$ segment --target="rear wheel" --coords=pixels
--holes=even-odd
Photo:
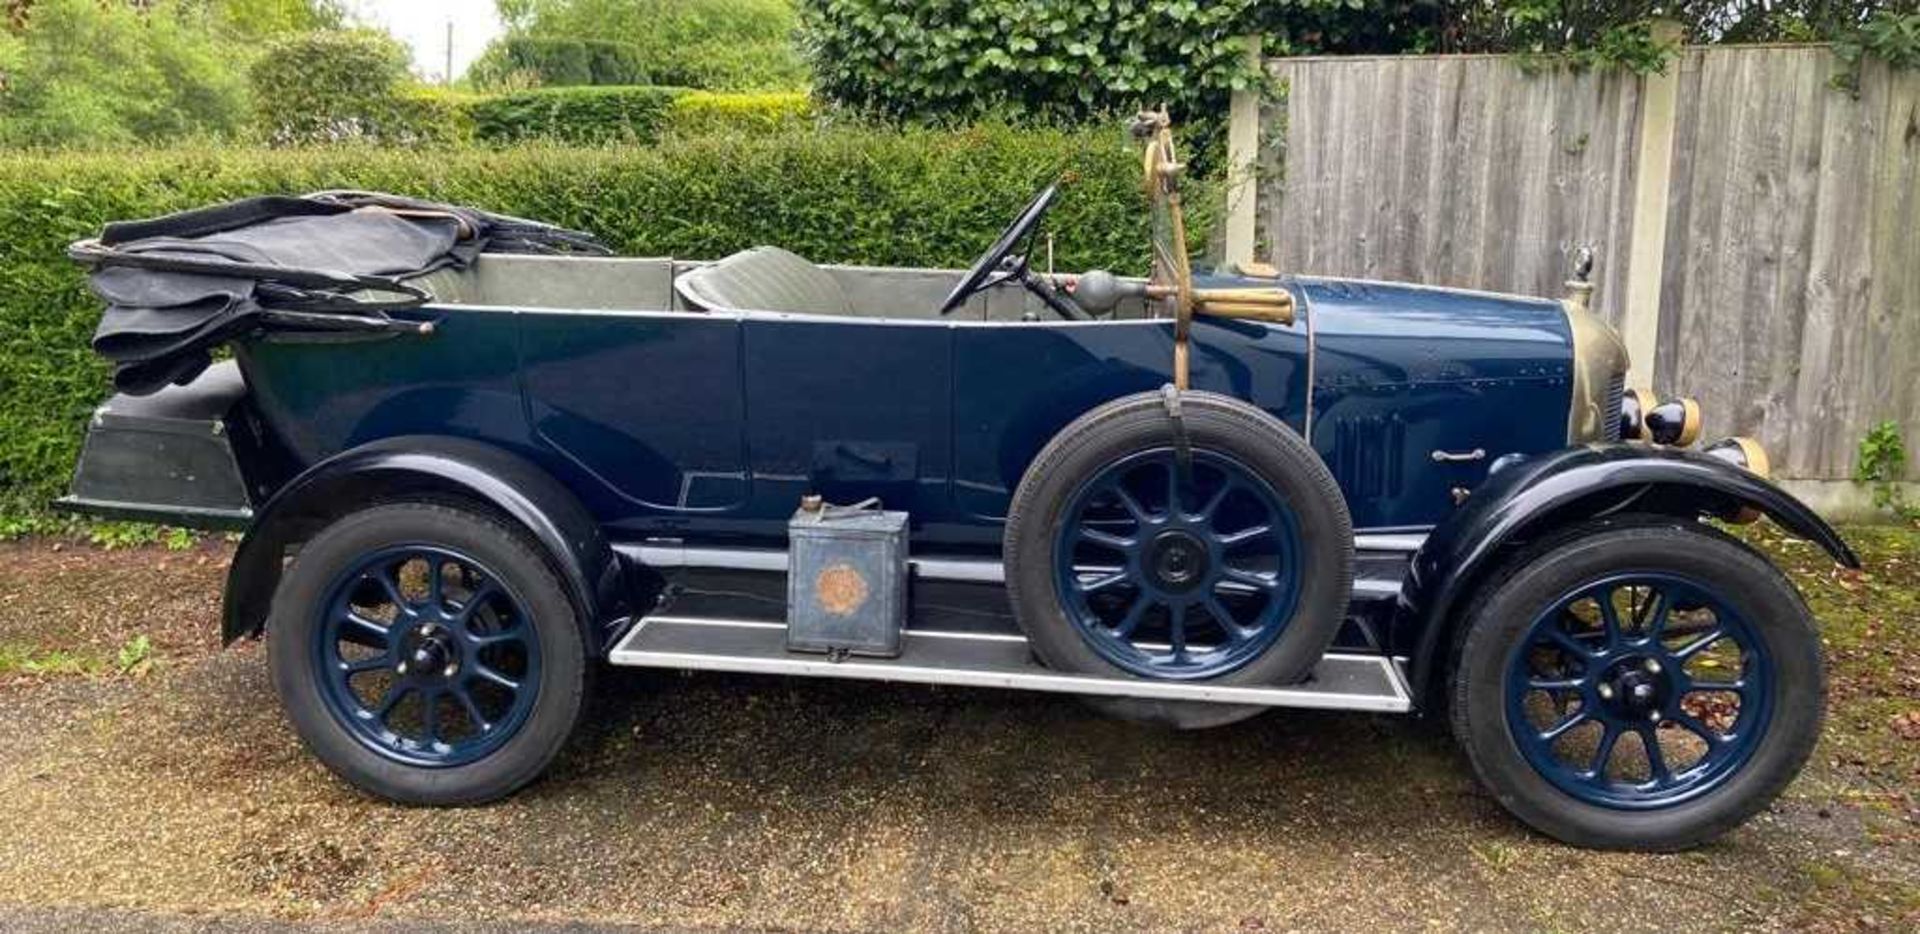
[[[1566,842],[1593,847],[1662,850],[1682,849],[1713,839],[1765,807],[1799,771],[1818,738],[1824,694],[1823,662],[1813,619],[1789,581],[1764,558],[1737,540],[1697,523],[1650,518],[1583,525],[1514,559],[1486,590],[1467,620],[1453,683],[1453,726],[1481,778],[1508,809],[1533,826]]]
[[[1063,430],[1030,465],[1010,510],[1005,555],[1009,591],[1018,619],[1042,662],[1061,670],[1164,680],[1212,680],[1236,684],[1278,685],[1303,678],[1322,653],[1343,616],[1351,580],[1351,530],[1343,498],[1318,457],[1296,433],[1261,410],[1224,396],[1189,391],[1180,397],[1184,447],[1159,393],[1127,397],[1095,409]],[[1262,711],[1259,707],[1099,698],[1089,703],[1118,715],[1193,728],[1233,722]]]
[[[537,777],[562,747],[579,715],[587,670],[580,628],[571,602],[537,550],[518,531],[483,513],[440,504],[399,502],[351,514],[323,530],[306,544],[279,587],[268,629],[270,669],[285,710],[302,739],[324,764],[358,787],[386,799],[421,804],[472,804],[503,797]]]

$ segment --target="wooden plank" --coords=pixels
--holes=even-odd
[[[1920,427],[1920,410],[1915,409],[1913,384],[1920,374],[1915,358],[1920,355],[1920,278],[1914,268],[1920,265],[1920,205],[1920,112],[1920,93],[1911,73],[1893,71],[1883,62],[1873,62],[1861,78],[1887,88],[1873,182],[1873,216],[1870,222],[1874,243],[1874,274],[1869,295],[1869,353],[1862,377],[1864,418],[1852,426],[1855,440],[1864,435],[1871,425],[1883,420],[1894,420],[1910,443],[1916,440],[1915,429]]]
[[[1796,396],[1796,438],[1782,453],[1783,470],[1793,476],[1838,478],[1844,476],[1852,457],[1839,439],[1844,429],[1834,427],[1855,425],[1862,419],[1853,401],[1857,396],[1857,366],[1864,330],[1857,325],[1865,314],[1873,275],[1870,228],[1864,221],[1872,190],[1862,182],[1870,170],[1876,148],[1877,118],[1868,117],[1877,99],[1884,113],[1884,87],[1867,82],[1859,100],[1827,99],[1823,117],[1821,160],[1817,173],[1813,231],[1809,249],[1809,276]]]
[[[1893,187],[1893,193],[1880,198],[1883,203],[1897,201],[1898,207],[1884,227],[1894,235],[1884,242],[1890,253],[1883,265],[1891,276],[1899,276],[1898,289],[1890,291],[1898,322],[1893,345],[1904,350],[1902,369],[1892,377],[1892,386],[1904,388],[1904,398],[1896,399],[1896,418],[1910,444],[1920,446],[1920,250],[1914,232],[1920,230],[1920,75],[1911,70],[1889,71],[1891,128],[1901,142],[1896,152],[1881,155],[1891,163],[1885,176]],[[1920,480],[1920,457],[1909,458],[1906,476],[1909,481]]]
[[[1790,121],[1783,166],[1784,180],[1776,213],[1779,222],[1778,259],[1768,312],[1762,317],[1769,353],[1764,372],[1758,373],[1756,394],[1747,404],[1759,407],[1759,421],[1769,429],[1763,441],[1771,450],[1785,454],[1809,431],[1802,419],[1798,395],[1798,374],[1808,322],[1804,312],[1805,298],[1812,273],[1811,242],[1813,238],[1822,138],[1828,101],[1843,99],[1828,87],[1830,54],[1798,60],[1782,120]],[[1737,420],[1729,431],[1743,432],[1753,430]]]

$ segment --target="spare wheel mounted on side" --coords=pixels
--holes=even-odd
[[[1319,457],[1299,434],[1255,406],[1219,394],[1170,389],[1116,399],[1081,416],[1056,435],[1028,467],[1011,504],[1004,548],[1006,579],[1016,617],[1042,662],[1061,671],[1150,679],[1205,680],[1241,685],[1279,685],[1305,678],[1335,635],[1351,594],[1352,524],[1342,494]],[[1265,708],[1089,697],[1093,706],[1118,716],[1196,728],[1234,723]]]

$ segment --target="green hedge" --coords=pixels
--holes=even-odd
[[[252,194],[346,187],[380,189],[470,204],[596,231],[623,254],[708,258],[760,243],[778,243],[822,262],[962,266],[974,258],[1041,184],[1063,176],[1065,194],[1052,213],[1058,267],[1140,270],[1145,266],[1147,228],[1136,157],[1121,130],[1011,130],[997,127],[898,133],[843,126],[819,132],[674,139],[653,147],[568,149],[539,144],[499,150],[385,150],[356,147],[271,151],[162,150],[118,154],[0,155],[0,325],[0,507],[38,503],[62,491],[91,408],[109,393],[106,368],[86,348],[100,306],[62,251],[71,240],[95,234],[106,221],[147,216]]]
[[[568,143],[646,142],[655,139],[677,96],[683,93],[678,89],[645,86],[629,87],[595,87],[590,86],[541,89],[472,99],[465,107],[476,139],[490,144],[542,139]]]
[[[412,137],[425,141],[465,134],[476,140],[493,144],[540,140],[576,144],[647,143],[669,134],[692,135],[716,133],[764,134],[806,127],[816,115],[812,100],[802,92],[713,92],[654,86],[590,87],[551,88],[463,99],[439,98],[451,102],[449,111],[420,111],[421,123],[413,129]]]
[[[482,95],[437,88],[403,88],[354,109],[295,127],[285,122],[263,122],[259,136],[274,145],[350,142],[396,145],[481,143],[499,145],[537,140],[584,145],[651,143],[666,135],[733,134],[762,135],[809,127],[817,115],[813,101],[803,92],[714,92],[645,85],[561,87]]]
[[[741,93],[690,91],[674,99],[664,127],[669,132],[687,135],[710,133],[763,133],[801,129],[810,124],[817,115],[813,100],[805,92],[747,92]]]

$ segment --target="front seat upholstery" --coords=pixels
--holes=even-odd
[[[770,311],[842,316],[854,314],[849,299],[831,274],[790,251],[771,246],[760,246],[733,254],[717,262],[681,275],[674,284],[680,297],[697,309],[709,311]]]

